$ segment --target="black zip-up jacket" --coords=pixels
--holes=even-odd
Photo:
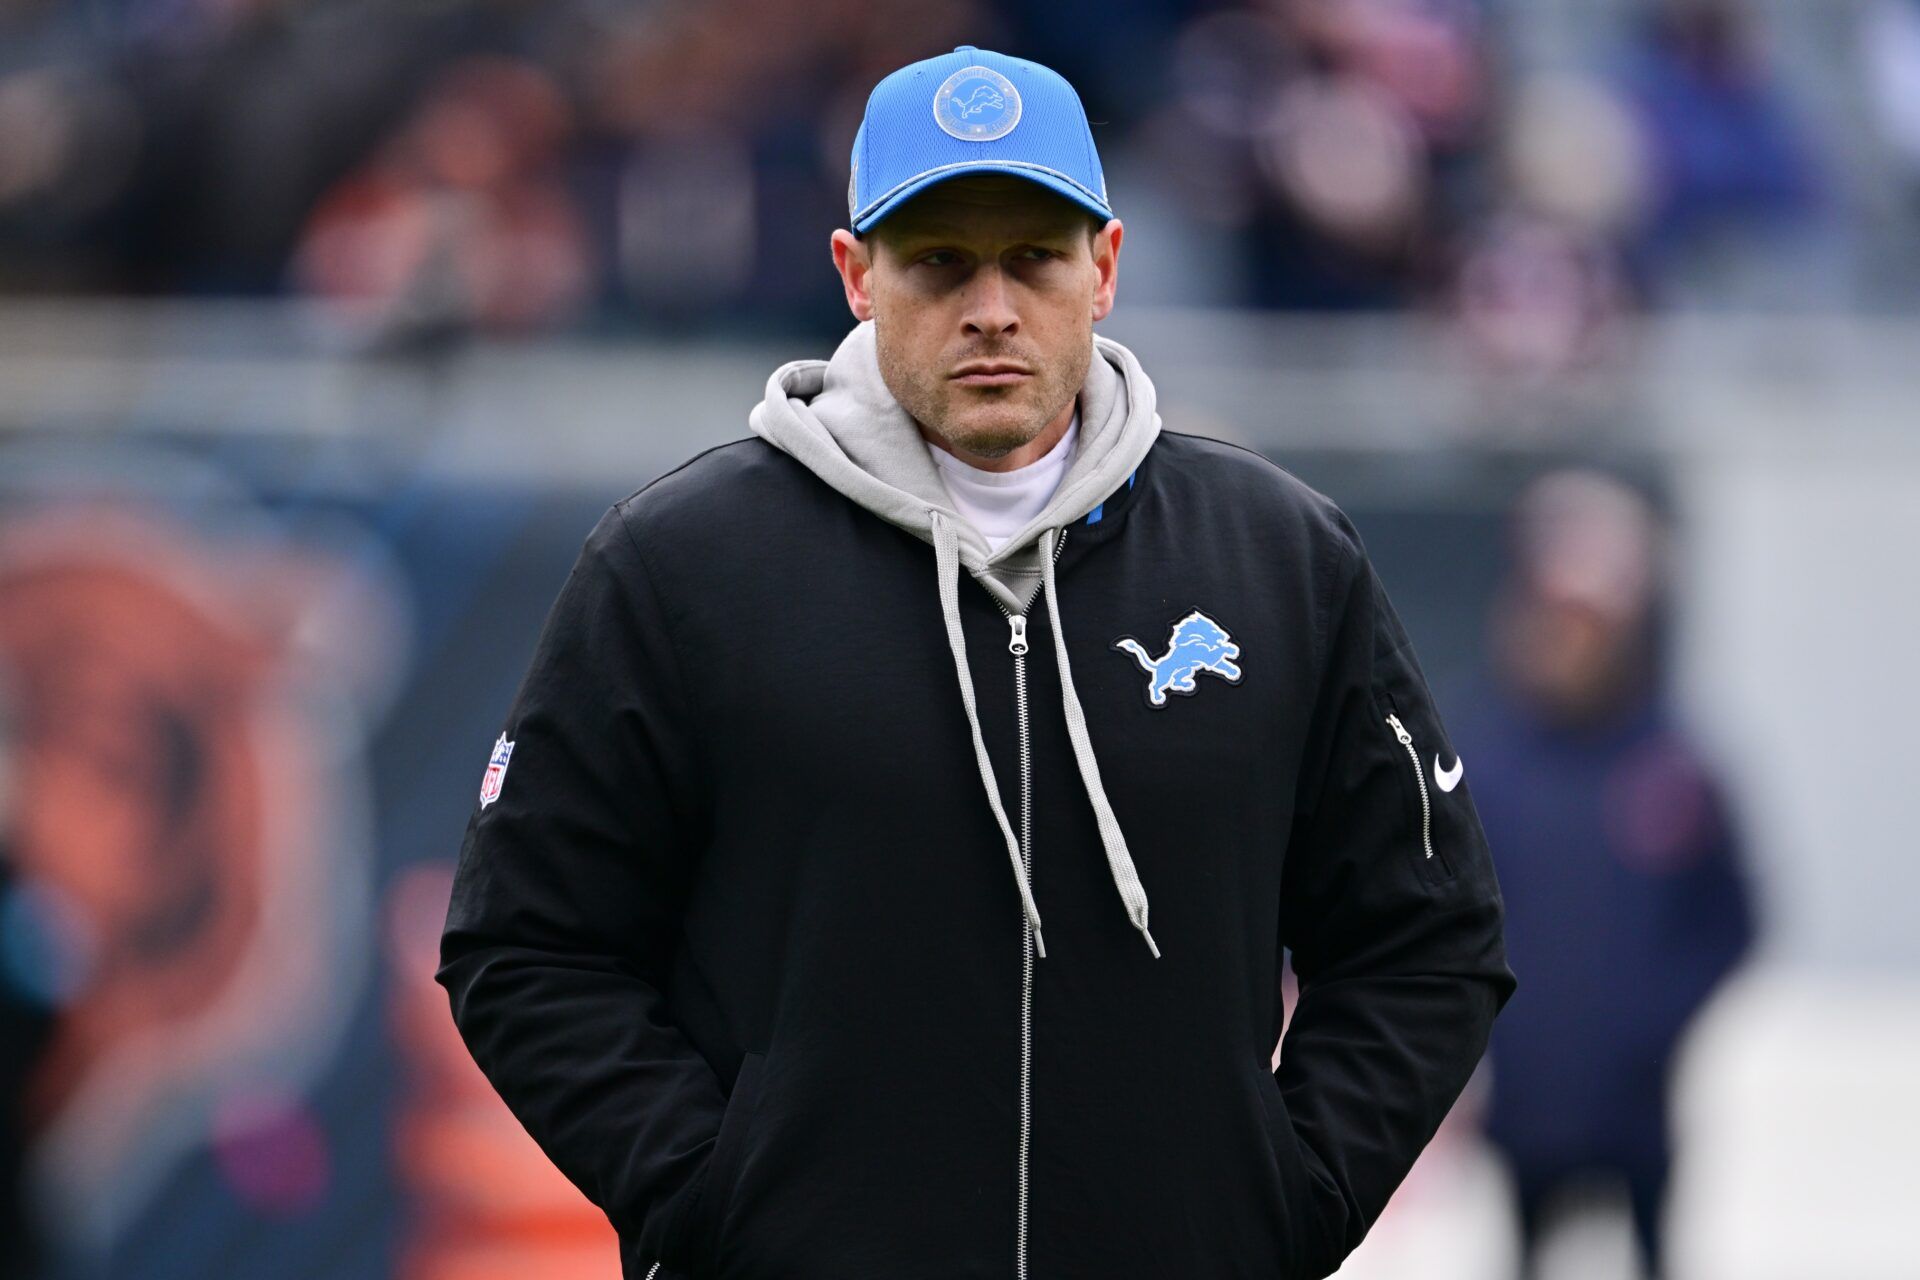
[[[1152,906],[1152,953],[1122,907],[1067,729],[1048,607],[1027,611],[1028,653],[1013,656],[1003,607],[962,575],[957,605],[981,732],[1046,925],[1040,958],[980,778],[924,541],[846,499],[793,457],[753,436],[711,449],[612,506],[592,531],[547,620],[465,834],[438,972],[469,1048],[519,1120],[619,1231],[626,1276],[707,1280],[1143,1280],[1325,1277],[1358,1244],[1464,1087],[1516,982],[1502,949],[1502,897],[1469,791],[1408,639],[1350,521],[1330,500],[1256,452],[1163,430],[1132,474],[1053,546],[1060,628],[1106,792]],[[1301,991],[1276,1072],[1283,946],[1290,948]],[[1193,613],[1214,625],[1191,650]]]

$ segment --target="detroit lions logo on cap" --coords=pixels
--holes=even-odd
[[[947,78],[936,91],[933,100],[934,115],[941,129],[957,139],[979,142],[990,141],[1006,136],[1019,122],[1022,107],[1020,95],[1010,80],[990,68],[974,65],[962,69]]]
[[[1131,654],[1148,676],[1147,700],[1154,709],[1165,706],[1168,692],[1191,695],[1197,692],[1196,676],[1204,671],[1232,684],[1239,682],[1242,672],[1236,662],[1241,650],[1226,630],[1196,607],[1174,623],[1166,653],[1156,658],[1131,636],[1114,641],[1111,648]]]

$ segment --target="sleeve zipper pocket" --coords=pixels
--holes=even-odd
[[[1419,793],[1421,812],[1421,835],[1425,859],[1432,860],[1436,857],[1432,838],[1432,803],[1418,753],[1413,744],[1412,736],[1397,715],[1390,712],[1384,718],[1408,756]],[[1452,874],[1442,858],[1439,862],[1440,875],[1444,876]]]

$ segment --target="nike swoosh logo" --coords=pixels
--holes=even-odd
[[[1433,767],[1435,782],[1443,792],[1450,792],[1455,789],[1463,774],[1463,760],[1457,756],[1452,770],[1442,771],[1437,753],[1434,757]]]

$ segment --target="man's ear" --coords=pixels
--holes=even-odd
[[[1096,234],[1091,247],[1093,260],[1099,280],[1092,301],[1093,320],[1097,321],[1105,318],[1113,308],[1117,283],[1117,261],[1124,230],[1123,225],[1118,219],[1111,219]]]
[[[847,229],[836,229],[831,236],[832,253],[835,265],[842,279],[844,292],[850,309],[857,320],[864,322],[874,317],[871,291],[872,253],[875,247],[870,236],[864,243]]]

